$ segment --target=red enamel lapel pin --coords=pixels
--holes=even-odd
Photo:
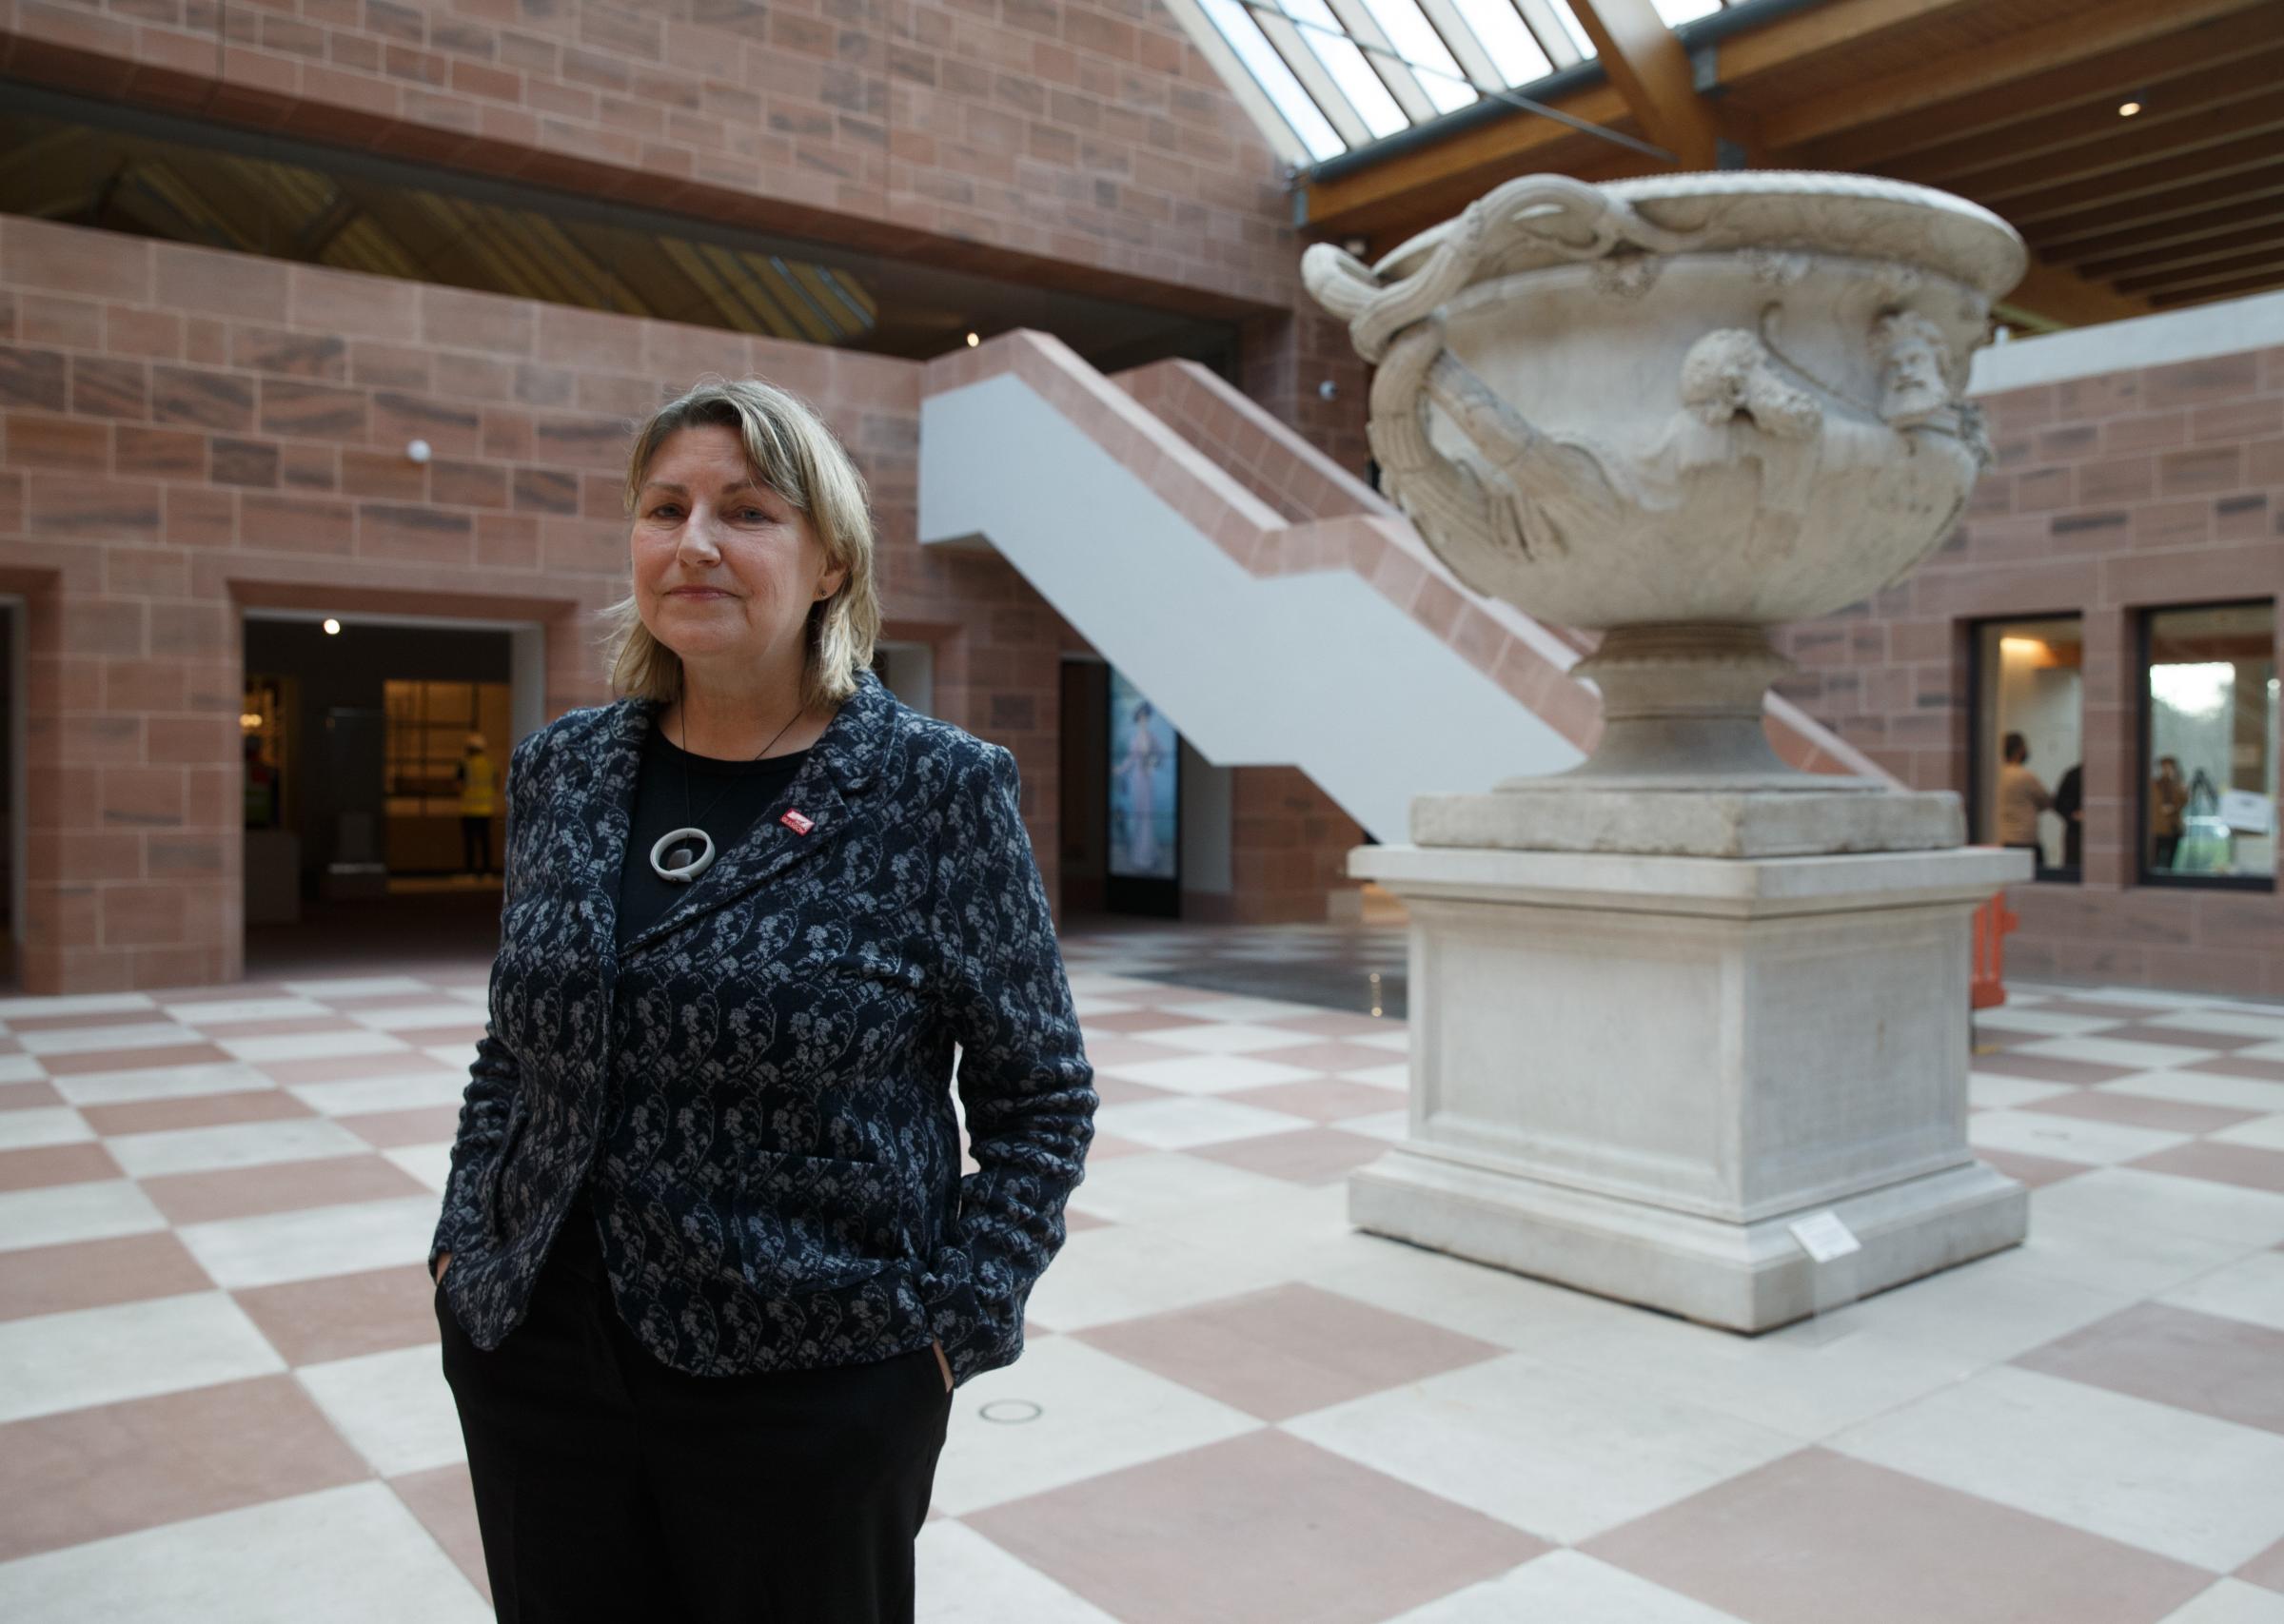
[[[806,835],[814,827],[814,822],[797,810],[788,810],[778,821],[797,834]]]

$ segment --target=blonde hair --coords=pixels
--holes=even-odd
[[[864,480],[839,441],[813,409],[785,390],[759,381],[708,378],[661,407],[639,427],[630,453],[624,499],[631,519],[652,460],[671,435],[693,426],[722,426],[738,434],[754,476],[807,518],[830,563],[847,571],[839,588],[810,612],[803,687],[804,707],[837,704],[855,691],[859,674],[870,666],[881,618],[873,564],[874,531]],[[621,695],[671,702],[681,693],[681,659],[644,626],[633,592],[602,611],[612,686]]]

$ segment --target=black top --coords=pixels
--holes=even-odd
[[[616,934],[620,946],[662,917],[691,888],[691,882],[665,881],[652,869],[650,856],[657,840],[685,826],[703,829],[714,840],[716,862],[736,847],[764,815],[777,816],[783,794],[807,759],[807,751],[753,761],[723,760],[685,753],[653,728],[643,742],[631,804],[631,830],[621,867]]]

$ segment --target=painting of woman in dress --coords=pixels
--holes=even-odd
[[[1172,728],[1122,675],[1112,673],[1110,872],[1122,877],[1172,879],[1177,877],[1177,839],[1176,735]]]

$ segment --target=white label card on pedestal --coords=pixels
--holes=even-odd
[[[1787,1228],[1815,1263],[1828,1262],[1861,1250],[1862,1245],[1835,1212],[1828,1210],[1791,1223]]]

